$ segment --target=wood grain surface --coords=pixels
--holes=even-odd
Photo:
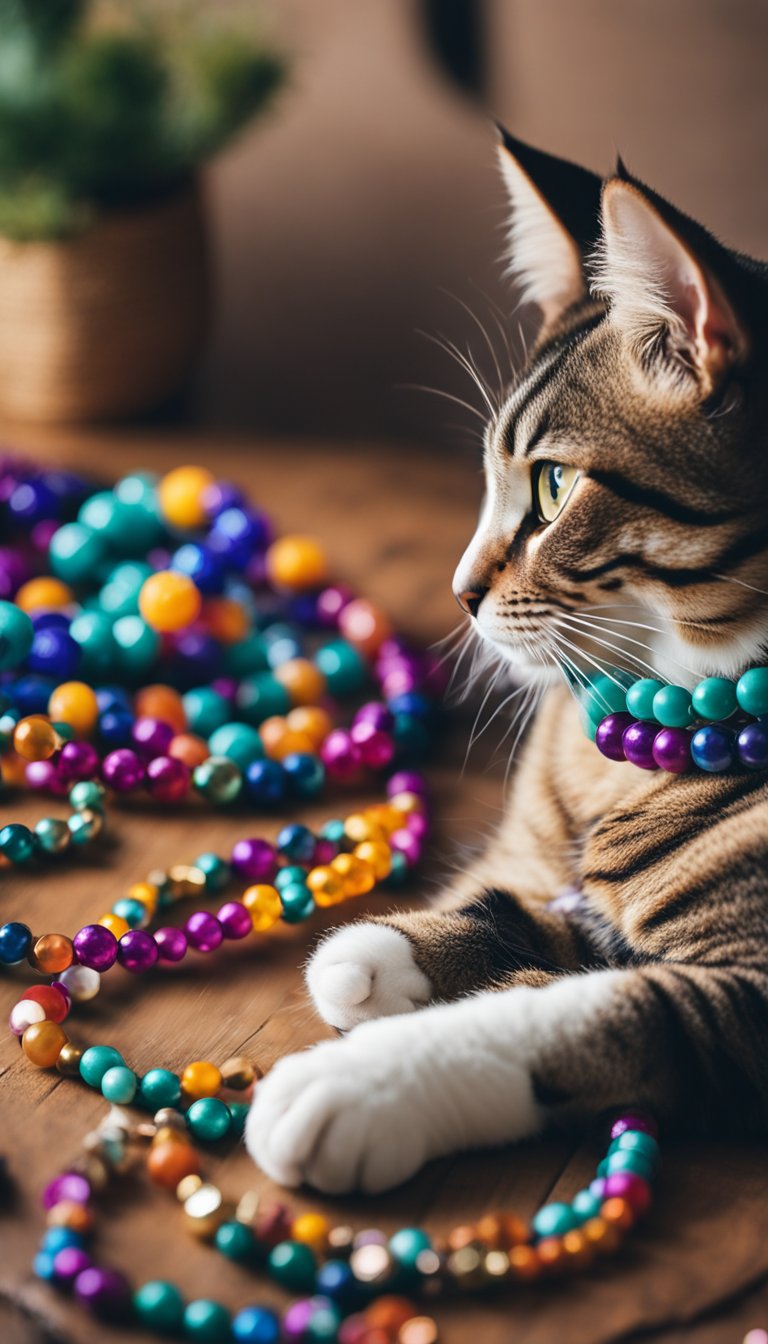
[[[11,435],[4,436],[37,457],[114,477],[128,469],[199,461],[244,484],[284,530],[310,530],[326,542],[336,572],[389,610],[399,626],[425,642],[440,638],[457,622],[449,585],[453,567],[471,528],[481,489],[476,461],[381,444],[342,447],[312,442],[256,444],[213,437],[122,433]],[[765,1148],[680,1143],[668,1146],[655,1209],[618,1260],[572,1283],[512,1291],[493,1300],[451,1302],[436,1309],[444,1344],[586,1344],[650,1340],[663,1344],[740,1344],[746,1329],[768,1322],[768,1165]],[[79,1011],[71,1026],[74,1040],[116,1043],[137,1070],[247,1052],[263,1066],[326,1035],[303,993],[300,967],[324,921],[318,920],[261,944],[235,945],[203,967],[199,958],[140,981],[115,969],[99,998]],[[130,1329],[108,1332],[31,1275],[30,1263],[43,1226],[38,1198],[43,1185],[77,1152],[82,1135],[104,1114],[104,1101],[78,1083],[31,1067],[9,1034],[0,1035],[0,1145],[14,1174],[14,1198],[0,1213],[0,1344],[29,1344],[44,1340],[86,1344],[139,1339]],[[2,873],[2,918],[22,918],[36,930],[72,932],[107,909],[128,885],[154,866],[189,860],[204,848],[224,852],[240,834],[274,834],[278,822],[242,813],[217,815],[195,806],[162,814],[127,804],[113,812],[105,844],[46,873]],[[308,1191],[288,1197],[298,1207],[321,1207],[337,1220],[389,1228],[421,1221],[435,1233],[503,1205],[529,1215],[543,1198],[572,1195],[591,1174],[596,1152],[589,1145],[548,1140],[432,1164],[404,1187],[381,1198],[320,1199]],[[174,1200],[141,1179],[126,1179],[101,1222],[99,1250],[135,1280],[168,1275],[187,1296],[217,1296],[234,1309],[257,1300],[281,1302],[281,1294],[262,1277],[249,1275],[188,1235]],[[448,716],[434,767],[436,834],[428,862],[402,902],[423,900],[467,842],[475,842],[499,814],[505,761],[496,761],[495,725],[463,764],[471,718],[464,708]],[[242,1148],[226,1144],[205,1158],[205,1169],[232,1196],[252,1187],[282,1197],[255,1169]],[[1,819],[33,820],[58,805],[19,797],[3,803]],[[13,970],[0,983],[6,1013],[28,978]],[[305,813],[311,825],[336,812],[325,802]],[[384,909],[388,898],[376,896],[349,913]]]

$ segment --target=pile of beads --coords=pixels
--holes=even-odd
[[[694,767],[709,773],[720,773],[740,766],[752,770],[768,769],[768,667],[752,667],[735,682],[723,677],[706,677],[692,691],[651,678],[631,680],[619,669],[591,679],[580,691],[585,729],[603,755],[614,761],[627,761],[646,770],[660,769],[678,775]]]
[[[437,1329],[431,1317],[419,1315],[410,1297],[487,1289],[582,1271],[600,1257],[616,1250],[631,1227],[647,1211],[660,1157],[653,1120],[640,1113],[621,1115],[612,1126],[610,1146],[593,1182],[569,1202],[544,1205],[528,1225],[511,1213],[488,1215],[477,1224],[455,1228],[441,1244],[419,1227],[402,1228],[390,1236],[372,1228],[356,1234],[349,1227],[335,1227],[319,1212],[294,1216],[285,1205],[263,1206],[253,1193],[245,1194],[235,1207],[187,1161],[180,1162],[177,1182],[169,1168],[158,1181],[152,1152],[175,1143],[183,1154],[191,1145],[180,1124],[162,1116],[159,1124],[132,1126],[125,1116],[113,1110],[102,1125],[86,1138],[84,1155],[46,1187],[42,1200],[49,1224],[33,1266],[38,1276],[68,1291],[102,1320],[123,1324],[136,1323],[159,1333],[177,1333],[190,1340],[268,1344],[291,1341],[364,1344],[372,1332],[380,1344],[436,1344]],[[134,1289],[122,1273],[98,1264],[88,1243],[95,1222],[94,1203],[115,1171],[124,1172],[131,1163],[131,1141],[139,1136],[151,1139],[148,1167],[153,1181],[175,1191],[188,1229],[245,1268],[262,1270],[289,1292],[304,1294],[281,1315],[259,1303],[233,1314],[220,1302],[204,1298],[186,1303],[177,1286],[155,1279]]]

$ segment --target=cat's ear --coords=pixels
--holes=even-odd
[[[502,175],[511,201],[512,211],[509,235],[509,269],[521,288],[523,300],[535,302],[542,311],[545,323],[551,323],[569,306],[586,296],[588,289],[585,273],[585,258],[596,242],[599,230],[601,179],[587,170],[533,148],[514,138],[499,125],[500,142],[498,150]]]
[[[712,394],[731,366],[745,356],[748,346],[747,333],[727,295],[728,254],[709,233],[632,178],[620,162],[619,175],[605,183],[602,201],[602,230],[593,270],[593,290],[609,304],[611,318],[648,374],[680,387],[693,383],[702,399]]]

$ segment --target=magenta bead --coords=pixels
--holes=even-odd
[[[74,1290],[79,1301],[96,1315],[105,1319],[129,1321],[130,1317],[131,1296],[129,1284],[125,1277],[117,1271],[95,1266],[91,1266],[78,1275],[75,1281]]]
[[[419,861],[422,848],[420,839],[404,827],[394,832],[389,838],[389,843],[391,848],[403,854],[410,867]]]
[[[616,1119],[611,1126],[610,1137],[613,1141],[627,1131],[638,1131],[646,1133],[654,1138],[658,1138],[658,1125],[655,1119],[647,1113],[642,1111],[637,1111],[624,1114]]]
[[[426,817],[423,813],[413,812],[406,816],[405,826],[408,831],[418,839],[422,840],[426,837],[428,830],[428,822]]]
[[[253,927],[251,916],[245,906],[240,901],[233,901],[223,904],[217,912],[216,918],[221,926],[224,938],[236,940],[241,939],[249,935]]]
[[[152,796],[162,802],[176,802],[182,800],[188,792],[190,776],[189,767],[181,760],[171,756],[159,755],[149,762],[146,772],[147,789]]]
[[[159,952],[155,939],[151,934],[139,929],[129,929],[118,941],[118,961],[125,969],[134,973],[141,973],[150,969],[158,960]]]
[[[402,665],[392,665],[384,674],[381,679],[381,689],[384,696],[389,701],[397,696],[420,690],[421,684],[420,678],[416,672],[411,671],[409,667]]]
[[[626,759],[623,744],[623,736],[625,732],[634,722],[633,717],[629,714],[622,711],[605,716],[597,726],[595,737],[595,743],[602,754],[609,759],[622,762]]]
[[[118,947],[117,940],[112,932],[102,925],[92,924],[80,929],[73,938],[74,949],[80,964],[102,973],[109,969],[114,963],[117,957]]]
[[[285,1312],[282,1319],[282,1336],[287,1341],[304,1341],[312,1321],[316,1308],[312,1299],[302,1299],[290,1305]]]
[[[174,731],[171,725],[166,722],[151,716],[141,716],[132,725],[131,736],[135,749],[139,755],[145,759],[149,759],[166,753],[174,736]]]
[[[92,1193],[90,1184],[86,1178],[77,1172],[63,1172],[46,1185],[41,1198],[41,1202],[44,1209],[49,1210],[62,1201],[67,1201],[79,1204],[86,1204],[90,1200]]]
[[[129,748],[120,748],[108,754],[102,762],[102,778],[109,787],[120,793],[129,793],[138,789],[143,783],[145,776],[145,768],[137,754]]]
[[[58,771],[61,778],[72,782],[93,778],[98,772],[100,761],[99,754],[91,743],[84,741],[69,741],[62,747],[58,760]]]
[[[162,961],[173,962],[180,962],[187,952],[188,942],[186,935],[182,929],[171,926],[164,926],[155,931],[154,940],[158,949],[159,957]]]
[[[332,840],[325,838],[321,838],[316,841],[312,859],[312,866],[324,866],[329,864],[339,853],[339,846]]]
[[[362,761],[361,752],[349,733],[344,729],[334,729],[321,744],[320,756],[330,778],[336,781],[347,782],[355,780],[358,776]]]
[[[652,770],[658,768],[653,753],[653,744],[658,731],[658,725],[650,722],[634,721],[625,729],[622,739],[625,758],[632,764],[641,768]]]
[[[211,689],[224,698],[234,704],[236,697],[239,683],[235,679],[226,677],[220,677],[214,679],[211,683]]]
[[[358,748],[364,765],[371,769],[380,770],[390,763],[395,753],[395,743],[390,733],[375,727],[373,723],[364,721],[353,725],[350,735],[353,741]]]
[[[337,628],[340,614],[354,597],[352,590],[344,585],[332,585],[322,590],[317,596],[316,603],[317,620],[319,624],[325,628],[332,629]]]
[[[64,796],[68,791],[68,784],[60,775],[56,765],[52,759],[28,762],[25,768],[25,779],[29,788],[36,791],[47,792],[55,796]]]
[[[210,953],[220,946],[224,937],[222,926],[217,918],[208,912],[204,911],[198,911],[191,915],[185,923],[185,931],[190,946],[201,953]]]
[[[656,733],[652,749],[655,762],[662,769],[670,773],[681,774],[686,772],[691,766],[691,735],[686,729],[678,727],[665,727]]]
[[[649,1208],[652,1200],[650,1185],[641,1177],[633,1172],[626,1171],[609,1175],[605,1182],[605,1198],[621,1198],[626,1200],[637,1213],[643,1213]]]
[[[368,723],[379,731],[390,732],[394,725],[394,717],[384,703],[379,701],[373,701],[362,705],[355,715],[353,721],[353,729],[360,724]]]
[[[92,1266],[92,1259],[82,1247],[72,1245],[63,1248],[55,1255],[53,1263],[54,1276],[59,1283],[70,1284],[84,1271]]]
[[[232,850],[231,861],[233,868],[244,878],[253,883],[271,882],[276,872],[276,855],[274,847],[266,841],[256,837],[252,837],[237,841]]]
[[[414,771],[398,771],[390,777],[387,783],[386,790],[388,797],[393,797],[401,793],[413,793],[423,798],[428,797],[428,785],[424,776]]]

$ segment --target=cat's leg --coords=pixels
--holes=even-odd
[[[694,1121],[719,1103],[758,1116],[766,1110],[765,1085],[760,1083],[762,1050],[747,1051],[737,1005],[748,1004],[751,1024],[758,1014],[764,1030],[768,1025],[768,978],[764,971],[708,970],[700,966],[658,965],[629,970],[603,970],[563,977],[542,988],[518,987],[426,1009],[423,1013],[363,1023],[341,1040],[325,1043],[281,1061],[258,1087],[246,1129],[246,1143],[253,1158],[273,1178],[288,1186],[306,1182],[331,1193],[356,1188],[374,1193],[412,1175],[426,1160],[465,1149],[523,1139],[555,1123],[576,1120],[628,1103],[645,1106],[662,1116],[687,1115]]]

